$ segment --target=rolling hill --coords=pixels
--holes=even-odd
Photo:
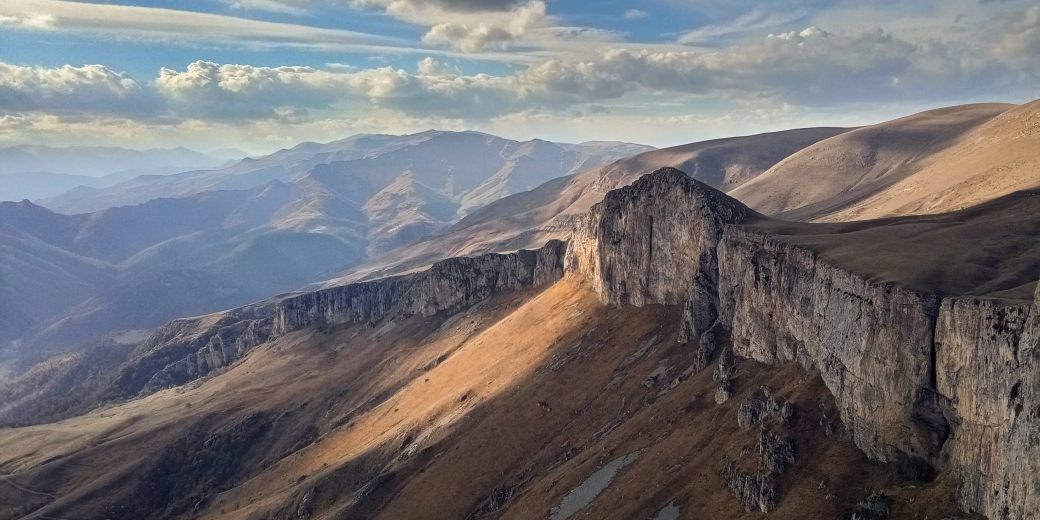
[[[843,221],[901,215],[944,212],[974,205],[1015,191],[1040,186],[1040,166],[1035,152],[1040,145],[1040,101],[1019,106],[998,104],[967,105],[935,110],[860,129],[822,141],[787,158],[754,180],[733,191],[732,195],[760,211],[789,219],[817,221]]]

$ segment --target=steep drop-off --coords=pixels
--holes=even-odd
[[[448,260],[422,272],[282,297],[252,308],[171,324],[126,365],[114,398],[140,396],[125,403],[53,425],[0,431],[6,449],[0,469],[17,479],[14,494],[36,491],[28,510],[39,516],[68,516],[80,511],[106,511],[111,519],[140,516],[246,518],[336,517],[393,518],[670,517],[748,518],[765,511],[777,518],[833,518],[889,512],[896,518],[944,517],[954,496],[963,509],[992,518],[1034,519],[1040,504],[1040,313],[1033,283],[1039,276],[1036,193],[1024,192],[965,212],[839,226],[776,222],[674,169],[662,169],[610,194],[579,221],[569,243],[551,242],[540,250]],[[953,231],[957,239],[934,242],[916,260],[934,267],[900,270],[879,260],[923,235]],[[89,477],[82,474],[120,450],[146,454]],[[980,262],[970,247],[986,247],[993,257]],[[948,266],[971,276],[933,276]],[[147,476],[140,487],[126,484],[130,474]],[[1009,226],[1026,209],[1026,225]],[[1000,231],[999,241],[976,237]]]
[[[1035,362],[1038,336],[1036,300],[1027,303],[940,293],[945,285],[933,282],[932,291],[906,288],[882,279],[874,279],[827,260],[828,245],[838,242],[837,235],[810,248],[796,244],[798,236],[770,235],[767,230],[777,226],[761,218],[749,220],[738,203],[674,171],[661,171],[607,196],[576,234],[568,256],[569,273],[589,279],[604,302],[643,305],[687,300],[693,316],[716,315],[735,355],[773,365],[793,361],[820,374],[835,399],[843,421],[857,445],[872,459],[894,461],[919,478],[930,478],[933,471],[949,470],[957,475],[964,507],[994,518],[1031,518],[1040,499],[1040,449],[1037,444],[1040,407],[1033,398],[1040,368]],[[675,254],[670,225],[687,221],[686,211],[710,214],[708,220],[684,226],[682,254]],[[919,262],[937,261],[970,244],[953,242],[931,250]],[[656,290],[647,275],[648,257],[667,275],[667,290]],[[718,261],[717,286],[704,289],[704,255]],[[1005,236],[1020,251],[1033,251],[1037,233]],[[862,243],[860,255],[884,255],[886,244]],[[818,228],[804,225],[801,235],[811,235]],[[684,196],[688,204],[677,208],[675,196]],[[1035,280],[1039,273],[1034,259],[1029,274]],[[711,333],[703,319],[698,333]],[[933,228],[941,231],[942,219],[934,219]],[[700,337],[699,348],[712,344]],[[876,226],[892,225],[891,221],[877,221]],[[1028,218],[1016,212],[1004,217]],[[662,211],[675,218],[659,218]]]

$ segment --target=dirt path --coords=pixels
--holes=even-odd
[[[0,474],[0,482],[5,482],[16,489],[28,494],[45,497],[51,499],[56,499],[55,495],[50,493],[33,490],[19,484],[12,479],[10,475],[6,475]]]

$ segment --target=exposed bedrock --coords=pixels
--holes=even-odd
[[[960,499],[967,509],[984,513],[991,518],[1036,518],[1040,513],[1040,347],[1040,317],[1037,304],[1040,300],[1040,291],[1032,304],[1012,304],[993,300],[970,298],[944,299],[936,330],[937,391],[950,399],[953,414],[951,435],[946,447],[950,469],[958,475]]]
[[[453,258],[436,263],[429,269],[422,272],[326,289],[286,298],[277,303],[274,314],[275,334],[282,334],[308,326],[352,322],[375,322],[389,315],[417,315],[430,316],[443,311],[455,311],[474,304],[497,292],[541,287],[546,286],[562,277],[564,254],[567,246],[565,242],[554,240],[537,250],[523,250],[507,254],[486,254],[478,256]]]
[[[208,316],[176,320],[162,327],[139,347],[133,357],[119,370],[105,396],[106,400],[127,398],[186,383],[204,376],[239,359],[251,349],[276,337],[310,326],[320,327],[343,323],[373,322],[390,317],[414,315],[429,316],[443,311],[454,312],[477,303],[497,292],[545,287],[562,277],[566,242],[552,241],[538,250],[522,250],[512,253],[453,258],[436,263],[430,269],[416,273],[335,287],[272,300]]]
[[[721,317],[731,330],[732,346],[736,355],[771,364],[793,361],[818,371],[835,397],[843,421],[858,446],[872,458],[889,461],[905,455],[922,462],[936,459],[946,437],[946,426],[935,405],[932,362],[933,331],[940,300],[933,295],[922,295],[890,285],[874,284],[824,262],[811,252],[740,228],[728,228],[719,247]]]
[[[950,471],[958,478],[962,506],[992,518],[1033,518],[1040,509],[1040,327],[1036,302],[1017,304],[974,298],[943,298],[868,279],[829,263],[813,251],[763,234],[750,225],[760,217],[724,195],[669,169],[645,176],[630,187],[613,191],[576,226],[566,263],[568,275],[586,278],[605,304],[684,304],[684,322],[680,339],[699,351],[698,363],[704,364],[716,348],[714,338],[729,336],[735,355],[771,364],[793,361],[819,372],[834,396],[852,440],[871,458],[901,463],[915,477],[928,478],[934,470]]]
[[[717,284],[716,246],[726,224],[742,222],[757,215],[738,202],[672,168],[662,168],[626,187],[611,191],[603,201],[595,205],[576,225],[566,260],[566,271],[586,278],[603,301],[612,304],[682,304],[688,300],[692,290],[697,289],[710,298]],[[688,310],[702,329],[711,325],[711,306],[701,306]]]

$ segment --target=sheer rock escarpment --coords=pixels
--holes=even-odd
[[[477,303],[498,292],[544,287],[562,277],[566,243],[554,240],[537,250],[522,250],[512,253],[452,258],[437,263],[425,271],[336,287],[285,297],[235,309],[219,314],[173,321],[162,327],[139,347],[137,353],[116,375],[105,400],[123,399],[186,383],[204,376],[239,359],[249,350],[276,337],[310,326],[325,326],[343,323],[373,322],[390,317],[416,315],[428,316],[444,311],[453,312]]]
[[[279,335],[315,324],[329,324],[353,322],[374,322],[391,315],[415,315],[430,316],[443,311],[455,311],[474,304],[498,292],[543,287],[563,277],[563,258],[567,247],[565,242],[554,240],[537,250],[523,250],[508,254],[488,254],[472,257],[458,257],[439,262],[422,272],[326,289],[286,298],[277,303],[274,313],[275,334]]]
[[[1040,324],[1036,302],[1018,304],[978,298],[941,296],[872,280],[829,262],[816,252],[759,231],[754,224],[761,217],[734,200],[669,168],[642,178],[630,187],[613,191],[577,225],[566,257],[567,274],[585,279],[607,305],[684,304],[681,342],[696,342],[698,364],[706,364],[721,337],[728,337],[733,354],[772,365],[793,361],[818,372],[834,396],[844,423],[855,444],[874,460],[898,462],[914,478],[929,478],[937,469],[955,474],[963,508],[995,518],[1032,519],[1040,508]]]
[[[934,324],[940,300],[933,295],[923,295],[891,285],[871,283],[858,276],[828,264],[811,251],[744,229],[729,227],[719,247],[721,316],[731,330],[732,346],[736,355],[770,364],[793,361],[819,372],[835,397],[843,421],[857,445],[873,459],[889,461],[907,455],[920,462],[936,458],[946,436],[944,422],[925,420],[935,417],[932,354]]]
[[[681,341],[695,343],[700,350],[699,362],[702,369],[717,346],[715,331],[711,330],[718,316],[718,268],[717,247],[726,225],[754,220],[761,217],[737,201],[673,168],[662,168],[626,187],[612,191],[577,223],[566,256],[566,271],[587,280],[603,302],[614,305],[627,304],[638,306],[649,304],[684,305]]]
[[[958,476],[960,500],[969,510],[982,512],[991,518],[1035,518],[1040,509],[1040,347],[1040,290],[1032,303],[1015,303],[969,297],[944,299],[936,330],[937,391],[951,401],[953,430],[946,447],[950,468]]]

